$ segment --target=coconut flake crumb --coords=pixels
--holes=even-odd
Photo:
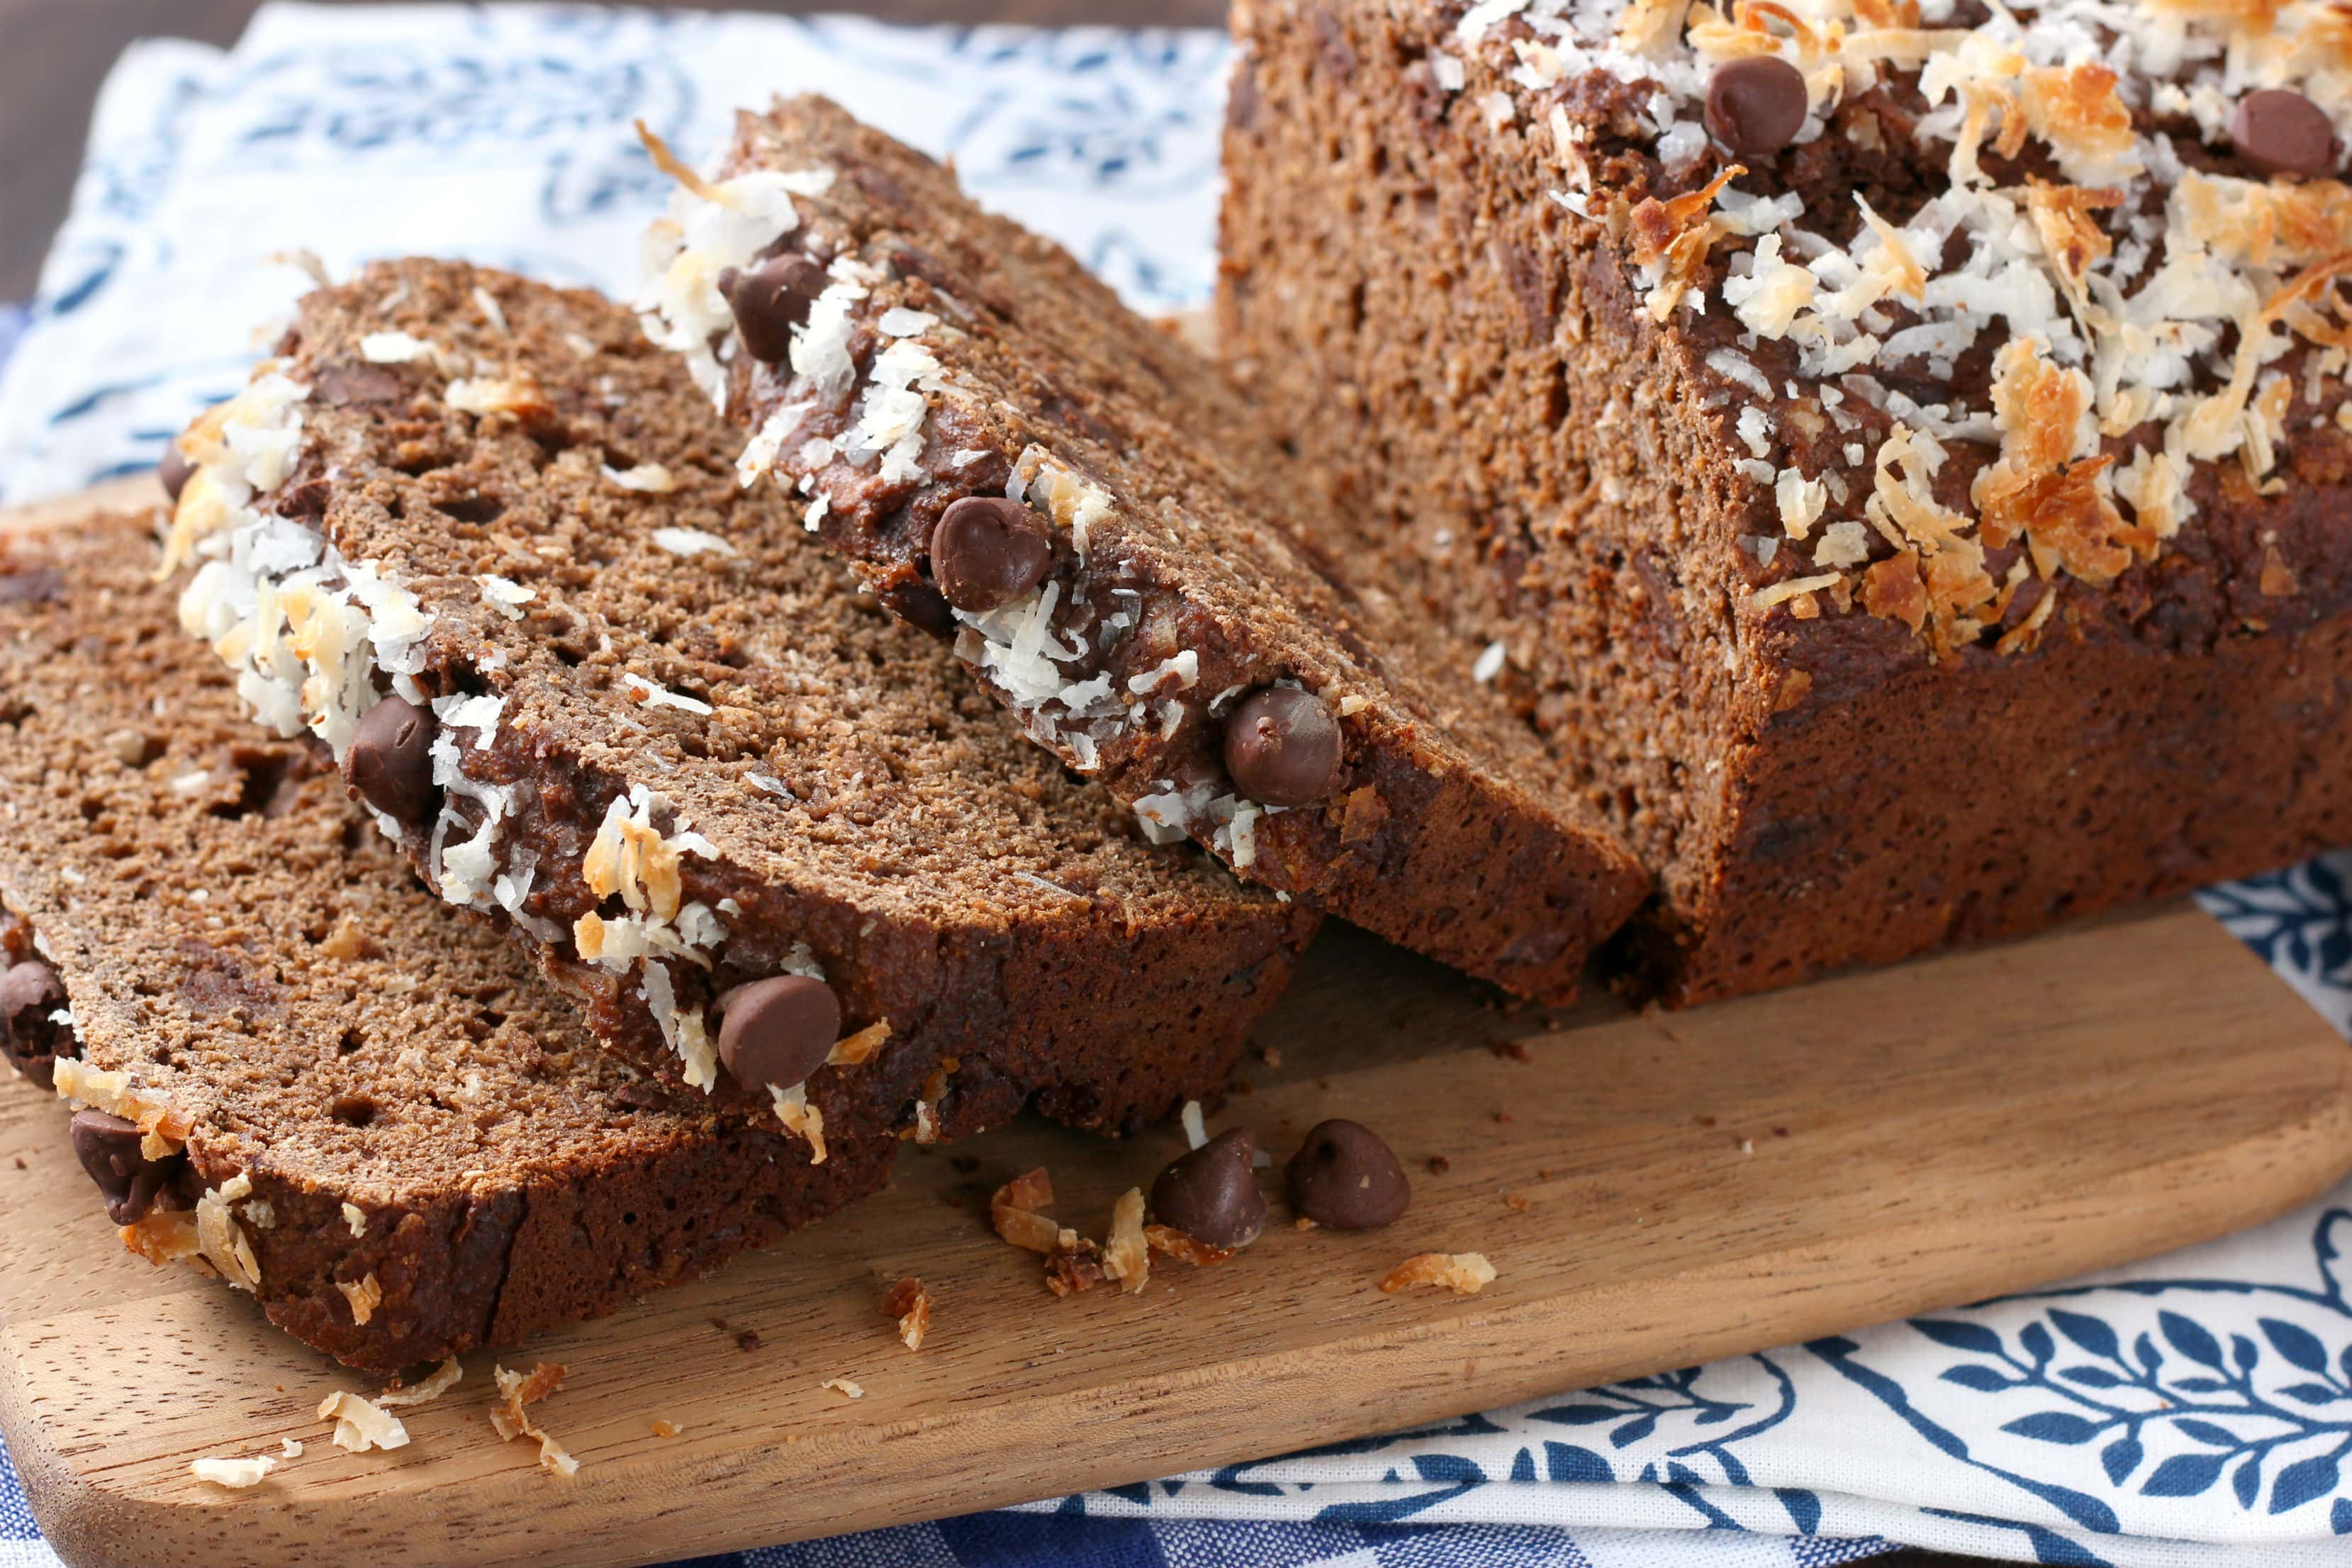
[[[1197,1150],[1204,1146],[1209,1142],[1202,1106],[1198,1100],[1186,1100],[1181,1110],[1181,1124],[1191,1149]]]
[[[407,1446],[411,1437],[401,1420],[362,1396],[345,1389],[331,1393],[317,1409],[318,1418],[336,1423],[331,1440],[335,1447],[358,1455],[375,1449],[394,1449]]]
[[[1416,1255],[1404,1260],[1379,1281],[1381,1291],[1392,1294],[1412,1286],[1441,1286],[1460,1294],[1478,1294],[1497,1277],[1496,1268],[1481,1253],[1447,1254],[1432,1252]]]
[[[649,537],[657,548],[678,556],[689,558],[703,553],[713,553],[734,557],[739,553],[734,545],[723,537],[705,531],[688,528],[666,527],[653,530]]]
[[[346,1202],[341,1205],[341,1215],[353,1238],[364,1237],[368,1223],[365,1214],[353,1204]]]
[[[1474,679],[1482,684],[1491,682],[1502,670],[1506,663],[1507,652],[1504,643],[1499,639],[1489,643],[1474,662],[1471,672]]]
[[[378,1395],[375,1403],[382,1407],[414,1407],[434,1402],[462,1379],[462,1368],[455,1356],[444,1361],[434,1372],[414,1385],[388,1390]]]
[[[369,363],[382,364],[411,363],[433,358],[435,352],[433,344],[400,330],[365,333],[360,340],[361,355]]]
[[[532,1422],[525,1407],[559,1392],[568,1373],[562,1363],[539,1363],[527,1374],[494,1364],[494,1378],[503,1402],[488,1411],[488,1419],[501,1439],[509,1443],[519,1436],[530,1436],[540,1444],[539,1464],[550,1472],[569,1479],[576,1474],[580,1465],[554,1438]]]
[[[908,1276],[899,1279],[886,1295],[882,1309],[884,1315],[895,1320],[901,1341],[910,1352],[919,1352],[928,1334],[932,1310],[932,1299],[919,1277]]]
[[[279,1459],[269,1455],[244,1458],[202,1458],[192,1461],[191,1470],[195,1479],[232,1489],[244,1489],[258,1484],[278,1466]]]
[[[865,1392],[861,1384],[845,1377],[834,1377],[824,1381],[819,1386],[840,1394],[851,1400],[863,1399]]]
[[[643,463],[624,470],[617,470],[609,466],[603,466],[601,471],[605,480],[624,489],[648,494],[668,494],[677,488],[674,476],[667,467],[658,463]]]
[[[492,574],[481,574],[476,578],[484,603],[509,620],[520,621],[524,615],[521,606],[537,598],[537,590],[516,583],[505,577]]]

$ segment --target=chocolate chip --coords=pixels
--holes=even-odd
[[[746,270],[730,268],[720,273],[716,284],[733,313],[743,346],[752,358],[765,363],[781,363],[788,359],[793,329],[806,322],[814,301],[827,285],[826,269],[805,256],[793,251],[773,257]]]
[[[2267,175],[2321,176],[2332,171],[2336,162],[2335,129],[2327,114],[2305,96],[2289,89],[2265,89],[2249,92],[2238,102],[2231,122],[2230,136],[2239,156]]]
[[[60,980],[49,965],[37,960],[24,960],[0,973],[0,1048],[29,1079],[46,1089],[54,1089],[54,1061],[59,1047],[72,1044],[71,1028],[50,1016],[66,1003],[66,994]]]
[[[908,624],[940,638],[953,636],[957,625],[947,601],[931,584],[915,576],[877,590],[876,596],[880,605]]]
[[[734,987],[719,998],[723,1015],[718,1043],[719,1055],[731,1075],[743,1086],[787,1089],[803,1082],[824,1063],[840,1035],[841,1015],[838,1000],[822,982],[802,975],[783,974]]]
[[[1399,1161],[1384,1142],[1360,1122],[1334,1118],[1316,1126],[1286,1166],[1286,1192],[1292,1208],[1307,1217],[1333,1229],[1360,1230],[1384,1226],[1403,1215],[1410,1199],[1410,1185]]]
[[[396,696],[386,696],[360,720],[341,767],[348,789],[368,804],[405,825],[419,826],[435,813],[436,799],[430,748],[438,731],[433,714]]]
[[[159,1194],[172,1177],[173,1161],[150,1161],[140,1152],[143,1135],[136,1123],[102,1111],[85,1110],[75,1112],[70,1124],[70,1142],[80,1163],[107,1200],[108,1214],[116,1225],[133,1225],[153,1207]]]
[[[1342,759],[1342,739],[1337,723],[1327,706],[1315,695],[1295,688],[1269,687],[1252,694],[1238,704],[1225,725],[1223,752],[1226,767],[1243,795],[1265,805],[1298,807],[1327,797],[1338,783]]]
[[[965,497],[947,507],[933,532],[929,548],[932,578],[950,605],[972,614],[992,610],[1025,594],[1043,580],[1051,563],[1051,543],[1042,521],[1025,506],[1003,498]]]
[[[1150,1209],[1157,1219],[1208,1245],[1223,1248],[1241,1248],[1257,1238],[1265,1227],[1268,1208],[1254,1177],[1256,1144],[1246,1129],[1232,1129],[1168,1164],[1157,1177],[1150,1192]]]
[[[1754,156],[1770,155],[1788,146],[1803,125],[1810,103],[1805,79],[1796,68],[1774,56],[1751,56],[1730,61],[1716,70],[1709,80],[1704,113],[1708,131],[1734,153]]]
[[[179,500],[189,479],[196,470],[196,465],[182,451],[175,438],[167,443],[164,452],[158,464],[158,476],[169,498],[174,502]]]

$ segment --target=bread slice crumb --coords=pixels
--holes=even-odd
[[[567,1478],[576,1475],[580,1465],[554,1438],[530,1421],[525,1407],[559,1391],[568,1373],[562,1363],[539,1363],[527,1374],[494,1365],[494,1378],[504,1401],[488,1413],[491,1425],[504,1442],[526,1436],[536,1439],[540,1446],[539,1464],[550,1472]]]
[[[269,1455],[244,1458],[202,1458],[192,1461],[191,1469],[195,1479],[232,1489],[244,1489],[258,1484],[278,1467],[279,1460]]]
[[[1378,1283],[1382,1293],[1392,1293],[1415,1285],[1441,1286],[1465,1295],[1479,1293],[1497,1277],[1494,1266],[1480,1253],[1444,1254],[1433,1252],[1416,1255],[1402,1262]]]

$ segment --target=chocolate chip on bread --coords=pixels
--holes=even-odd
[[[2352,403],[2347,388],[2352,106],[2343,11],[2324,5],[2135,5],[2063,0],[2020,9],[1942,0],[1721,6],[1582,0],[1249,0],[1233,9],[1238,60],[1226,135],[1220,339],[1265,420],[1348,496],[1341,548],[1498,649],[1498,678],[1661,882],[1620,956],[1671,1001],[1696,1002],[1974,941],[2293,861],[2352,837]]]
[[[351,1364],[384,1374],[613,1310],[648,1289],[691,1277],[879,1187],[900,1142],[888,1121],[835,1126],[823,1165],[761,1111],[655,1081],[589,1036],[569,994],[544,980],[515,943],[421,889],[310,741],[258,738],[232,679],[210,652],[175,630],[171,592],[151,581],[152,531],[146,517],[114,517],[0,542],[0,686],[9,743],[0,753],[0,1002],[9,1010],[0,1054],[71,1103],[71,1145],[127,1247],[154,1261],[201,1260],[294,1336]]]
[[[1557,1001],[1571,994],[1587,953],[1642,900],[1646,877],[1550,770],[1541,747],[1475,677],[1476,653],[1391,592],[1378,568],[1318,548],[1306,479],[1216,368],[1160,326],[1137,317],[1061,248],[975,206],[945,169],[818,99],[799,98],[744,117],[715,183],[669,163],[685,188],[653,238],[660,267],[642,300],[651,330],[751,431],[742,476],[810,497],[809,521],[886,605],[914,624],[954,634],[957,652],[1035,741],[1129,805],[1156,838],[1192,837],[1244,875],[1524,994]]]
[[[352,788],[446,901],[503,918],[583,1000],[594,1032],[677,1083],[756,1101],[821,1150],[830,1126],[898,1125],[927,1140],[1000,1122],[1031,1097],[1064,1121],[1116,1131],[1218,1090],[1251,1026],[1281,991],[1315,921],[1193,851],[1151,847],[1129,817],[1017,738],[936,644],[884,616],[804,531],[800,506],[774,488],[737,485],[734,435],[676,357],[646,342],[630,311],[607,300],[448,261],[382,263],[306,299],[274,362],[177,443],[197,465],[175,507],[166,564],[187,569],[181,617],[236,669],[238,688],[277,732],[323,740]]]

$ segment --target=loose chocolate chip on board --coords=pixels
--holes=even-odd
[[[79,1162],[105,1197],[110,1217],[118,1225],[133,1225],[150,1210],[169,1176],[166,1163],[148,1160],[140,1151],[143,1134],[135,1122],[102,1111],[85,1110],[75,1112],[70,1124],[70,1140]]]
[[[826,285],[826,270],[805,256],[789,252],[772,258],[745,271],[729,267],[720,273],[717,286],[732,310],[745,351],[763,363],[781,363],[788,358],[793,329],[806,322],[814,301]]]
[[[2328,115],[2305,95],[2289,89],[2265,89],[2248,92],[2238,103],[2231,122],[2231,140],[2239,155],[2264,174],[2315,177],[2330,173],[2336,162],[2335,131]]]
[[[1313,1128],[1286,1167],[1286,1192],[1292,1207],[1301,1215],[1334,1230],[1363,1230],[1389,1225],[1403,1215],[1410,1200],[1410,1184],[1393,1152],[1378,1135],[1356,1121],[1333,1118]]]
[[[720,1000],[723,1015],[718,1045],[720,1060],[740,1084],[787,1089],[805,1081],[825,1060],[841,1032],[841,1015],[838,1001],[824,984],[808,976],[785,974],[731,988]]]
[[[1168,1164],[1155,1180],[1150,1195],[1150,1209],[1157,1219],[1213,1247],[1237,1248],[1254,1242],[1264,1230],[1268,1208],[1253,1173],[1256,1147],[1253,1134],[1245,1129],[1231,1129]]]
[[[360,719],[341,768],[350,791],[371,805],[406,825],[419,825],[432,815],[436,805],[430,750],[438,728],[433,714],[395,696],[387,696]]]
[[[1028,592],[1043,580],[1051,563],[1051,544],[1043,523],[1026,506],[1003,498],[964,497],[948,506],[937,524],[929,547],[933,579],[950,605],[975,614],[995,609]]]
[[[1339,729],[1327,706],[1315,695],[1295,688],[1273,687],[1256,691],[1237,705],[1224,730],[1223,754],[1226,767],[1242,794],[1258,803],[1284,806],[1305,805],[1325,798],[1336,785],[1343,756]]]
[[[195,465],[182,451],[176,440],[168,441],[163,454],[158,464],[158,476],[169,498],[174,502],[178,500],[189,479],[195,470]]]
[[[1803,124],[1810,102],[1805,79],[1793,66],[1773,56],[1753,56],[1733,60],[1717,69],[1709,80],[1704,115],[1710,132],[1734,153],[1755,156],[1773,154],[1789,145]]]

